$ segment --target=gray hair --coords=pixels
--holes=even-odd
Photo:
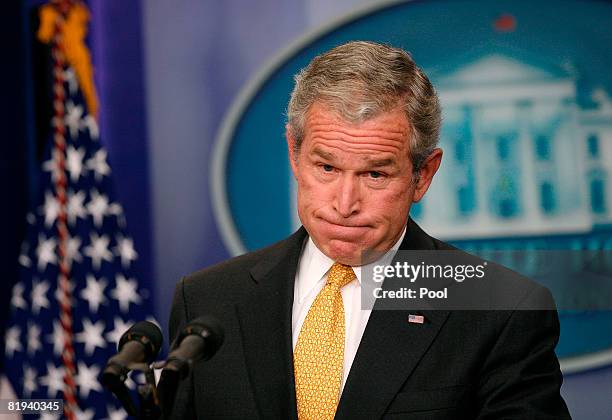
[[[414,171],[418,172],[422,163],[437,145],[441,123],[440,106],[435,90],[426,75],[415,63],[407,51],[374,42],[355,41],[338,46],[323,54],[316,57],[295,76],[295,86],[292,92],[287,111],[289,131],[295,142],[295,150],[299,151],[304,136],[306,113],[315,102],[320,102],[329,107],[347,121],[354,123],[362,122],[400,106],[404,109],[411,129],[410,150]]]

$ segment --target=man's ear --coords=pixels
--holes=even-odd
[[[443,152],[441,148],[435,148],[432,152],[425,160],[422,164],[419,172],[414,194],[413,199],[415,203],[421,200],[427,191],[441,163]]]
[[[288,150],[289,161],[295,178],[297,179],[297,156],[295,148],[296,143],[291,130],[288,123],[286,126],[286,138]]]

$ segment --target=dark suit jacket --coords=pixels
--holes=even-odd
[[[359,419],[397,418],[410,419],[569,419],[567,408],[559,393],[562,377],[554,350],[560,334],[557,311],[506,310],[502,311],[424,311],[425,324],[407,323],[407,311],[373,310],[349,374],[337,411],[336,418]],[[176,418],[206,418],[277,419],[296,418],[292,347],[292,310],[295,276],[301,249],[308,232],[302,228],[289,238],[265,249],[235,258],[185,277],[177,285],[170,321],[170,337],[174,338],[185,323],[201,315],[217,316],[225,328],[225,342],[212,360],[195,363],[192,375],[180,384],[173,413]],[[549,291],[533,282],[515,275],[511,285],[518,309],[534,300],[552,300]],[[449,245],[430,237],[410,220],[401,249],[453,249]]]

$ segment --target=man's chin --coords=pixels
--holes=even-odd
[[[339,263],[352,266],[359,266],[371,263],[377,260],[384,255],[386,251],[377,250],[364,244],[357,244],[336,239],[326,241],[325,246],[319,248],[330,258]]]
[[[336,240],[331,240],[328,245],[325,253],[336,262],[347,265],[356,266],[362,265],[368,262],[364,260],[364,255],[368,260],[367,255],[370,254],[366,252],[363,246],[348,242]]]

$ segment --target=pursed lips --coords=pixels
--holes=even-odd
[[[357,229],[355,230],[363,229],[372,228],[370,227],[372,226],[368,225],[350,224],[333,222],[323,218],[319,217],[318,219],[324,223],[331,226],[332,227],[343,229]]]

